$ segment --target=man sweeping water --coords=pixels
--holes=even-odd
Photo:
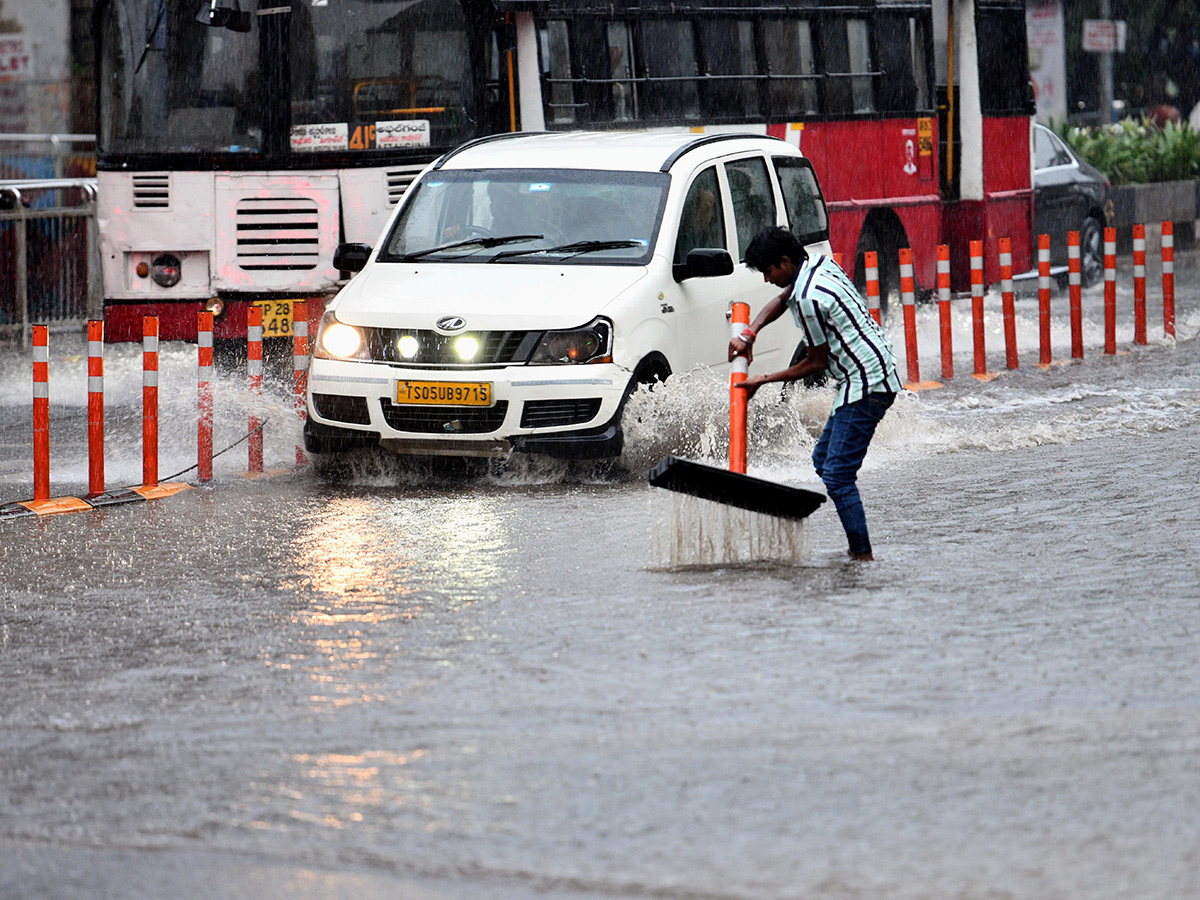
[[[813,464],[837,510],[849,542],[849,555],[856,560],[873,560],[864,510],[855,480],[877,426],[902,386],[892,345],[868,311],[860,294],[838,264],[823,253],[812,260],[795,236],[784,227],[768,227],[756,234],[746,251],[745,262],[750,268],[762,272],[765,280],[785,290],[766,304],[751,325],[729,343],[729,361],[740,355],[752,360],[752,348],[757,333],[790,309],[805,338],[807,353],[800,362],[781,371],[749,377],[735,387],[746,391],[748,401],[764,383],[794,381],[825,370],[837,384],[831,413],[812,453]]]

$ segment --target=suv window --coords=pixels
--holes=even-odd
[[[740,258],[744,259],[745,251],[754,235],[764,227],[774,225],[776,221],[776,206],[772,187],[765,160],[760,156],[726,163],[726,170],[734,212]]]
[[[774,157],[773,161],[780,184],[790,228],[803,245],[829,239],[829,232],[827,213],[816,177],[807,160],[795,157]]]
[[[685,198],[675,251],[674,262],[680,264],[685,263],[688,252],[697,248],[717,248],[726,249],[725,227],[719,186],[715,166],[703,170],[692,183]]]

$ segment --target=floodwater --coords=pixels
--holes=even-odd
[[[289,472],[247,481],[245,443],[218,457],[214,483],[158,501],[66,516],[0,521],[0,897],[9,898],[740,898],[1182,898],[1200,895],[1200,297],[1196,259],[1181,254],[1177,342],[1164,340],[1153,279],[1149,347],[1132,347],[1131,288],[1121,281],[1120,356],[1103,356],[1102,291],[1087,292],[1084,361],[1037,369],[1036,300],[1018,302],[1023,367],[984,383],[971,378],[969,301],[956,301],[957,377],[942,388],[901,397],[882,425],[860,478],[878,561],[854,565],[828,503],[778,559],[680,566],[671,551],[721,517],[648,488],[644,471],[667,451],[721,463],[726,389],[719,376],[698,373],[636,398],[623,470],[598,475],[525,460],[469,476],[367,459],[341,484],[291,469],[298,429],[283,393],[267,398],[267,466]],[[822,391],[759,395],[752,406],[751,474],[815,487],[807,457],[830,400]],[[86,490],[84,344],[74,335],[51,336],[53,494]],[[9,349],[0,358],[0,502],[32,497],[28,360]],[[108,485],[140,483],[140,355],[130,347],[108,349]],[[194,463],[194,348],[171,344],[163,349],[163,478]],[[231,376],[218,389],[218,449],[245,435],[247,393]],[[920,309],[923,377],[940,372],[933,307]],[[1055,359],[1069,356],[1063,294],[1055,295]],[[989,323],[990,369],[1005,365],[999,316]]]

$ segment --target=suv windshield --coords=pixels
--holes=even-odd
[[[665,174],[566,170],[503,170],[431,171],[411,193],[384,244],[379,259],[384,262],[416,258],[432,261],[640,264],[648,263],[661,220],[670,177]]]

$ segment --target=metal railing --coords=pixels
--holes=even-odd
[[[96,169],[94,136],[81,134],[28,134],[0,133],[0,179],[19,180],[95,177]],[[90,147],[84,151],[81,146]]]
[[[17,338],[28,347],[32,324],[46,324],[57,330],[83,326],[88,319],[103,317],[96,211],[96,189],[95,178],[0,180],[0,337]]]

